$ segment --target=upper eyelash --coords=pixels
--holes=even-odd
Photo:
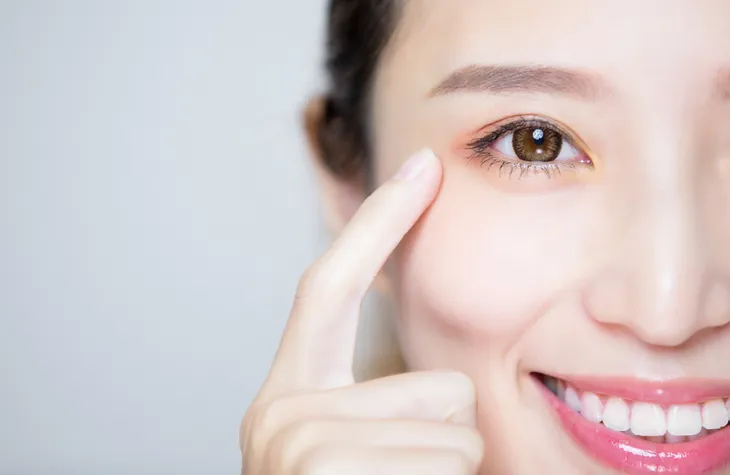
[[[490,169],[495,165],[499,165],[500,177],[504,168],[509,168],[509,178],[513,177],[515,170],[519,169],[519,179],[528,171],[545,173],[547,178],[551,178],[556,173],[561,174],[561,167],[567,167],[575,170],[575,164],[569,163],[537,163],[519,162],[511,160],[504,160],[497,158],[489,152],[489,148],[494,142],[506,134],[522,128],[531,127],[549,129],[559,134],[574,147],[574,142],[568,133],[546,120],[521,117],[499,127],[485,136],[469,142],[466,147],[473,152],[468,159],[480,158],[482,166],[489,164]]]
[[[558,127],[545,120],[534,119],[530,118],[521,118],[500,126],[486,136],[478,138],[467,144],[467,147],[473,151],[480,152],[507,133],[523,128],[542,128],[549,129],[563,136],[565,140],[574,145],[569,135]]]

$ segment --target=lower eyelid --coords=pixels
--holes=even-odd
[[[490,156],[481,157],[480,165],[488,171],[498,173],[499,178],[506,179],[523,179],[535,178],[542,179],[546,178],[550,179],[556,176],[563,177],[565,172],[578,170],[575,163],[567,162],[552,162],[534,163],[518,161]]]

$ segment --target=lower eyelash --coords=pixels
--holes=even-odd
[[[490,154],[486,154],[480,157],[481,166],[490,170],[494,167],[498,167],[500,179],[505,173],[509,179],[515,178],[520,179],[528,173],[533,175],[544,174],[548,179],[552,178],[555,174],[562,175],[563,170],[574,170],[578,167],[573,163],[558,163],[554,162],[544,163],[536,163],[509,161],[498,158]]]

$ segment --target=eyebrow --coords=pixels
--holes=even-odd
[[[430,92],[431,97],[458,92],[485,92],[495,94],[518,93],[556,94],[572,96],[587,100],[596,100],[610,93],[609,89],[606,85],[597,75],[585,72],[553,67],[529,65],[506,66],[486,65],[473,65],[455,71]]]

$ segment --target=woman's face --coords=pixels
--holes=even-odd
[[[403,351],[410,369],[454,368],[469,374],[477,385],[481,429],[487,441],[486,469],[490,473],[551,474],[671,471],[679,473],[730,473],[719,453],[730,451],[730,432],[699,432],[698,421],[708,427],[723,425],[723,406],[730,394],[730,2],[724,0],[592,0],[471,0],[425,1],[406,1],[397,32],[383,58],[374,88],[373,127],[377,180],[384,181],[414,150],[431,146],[444,164],[444,182],[436,203],[400,248],[394,261],[400,308],[399,327]],[[549,394],[535,374],[561,379]],[[569,411],[579,399],[583,416]]]

